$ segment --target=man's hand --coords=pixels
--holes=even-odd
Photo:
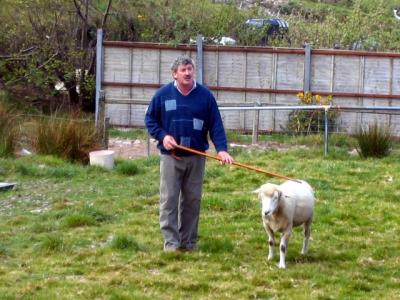
[[[174,149],[175,148],[177,144],[174,138],[170,135],[166,135],[163,140],[163,145],[165,149],[170,150]]]
[[[219,154],[218,155],[221,159],[221,164],[232,164],[234,161],[233,157],[231,157],[229,153],[225,151],[221,151],[217,153]]]

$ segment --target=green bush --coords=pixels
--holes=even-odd
[[[36,123],[36,133],[33,139],[33,145],[38,154],[46,154],[58,156],[71,161],[77,161],[87,163],[89,159],[88,155],[90,151],[100,148],[100,140],[98,131],[92,121],[82,118],[78,115],[74,114],[64,117],[58,117],[56,114],[49,117],[41,117]]]
[[[390,127],[386,126],[381,126],[376,122],[372,124],[369,124],[367,128],[360,127],[356,135],[357,145],[357,150],[361,157],[374,157],[381,158],[386,156],[390,154],[391,149],[392,145],[392,136],[391,132]]]

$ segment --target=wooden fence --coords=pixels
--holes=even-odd
[[[114,41],[98,42],[97,79],[97,107],[102,92],[105,100],[106,117],[110,118],[110,125],[144,127],[144,114],[151,97],[160,86],[172,80],[170,65],[177,56],[183,54],[191,56],[197,63],[197,79],[211,89],[216,97],[219,106],[251,106],[257,103],[262,106],[273,105],[295,105],[299,103],[296,93],[307,91],[323,96],[332,95],[334,106],[400,106],[400,54],[357,51],[311,49],[307,47],[303,49],[255,47],[239,47],[200,45],[184,45],[172,46],[165,44],[123,42]],[[375,120],[389,124],[398,136],[400,131],[400,116],[396,114],[371,113],[361,111],[342,111],[336,126],[336,131],[353,132],[362,124]],[[280,131],[286,128],[289,110],[266,110],[259,113],[259,129],[267,131]],[[223,111],[222,114],[226,128],[251,131],[256,111]],[[98,41],[102,41],[102,33],[98,32]]]

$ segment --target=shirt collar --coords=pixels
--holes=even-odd
[[[197,81],[193,80],[193,85],[191,89],[188,93],[187,95],[189,95],[197,86],[196,82]],[[174,80],[174,85],[181,94],[183,95],[182,91],[179,89],[178,85],[176,80]]]

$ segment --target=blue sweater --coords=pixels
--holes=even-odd
[[[178,144],[201,151],[205,151],[209,148],[208,139],[208,132],[217,151],[227,151],[227,141],[222,121],[216,101],[213,95],[207,88],[200,84],[196,83],[196,87],[186,96],[183,96],[174,85],[173,81],[160,88],[153,97],[145,115],[145,124],[151,136],[158,140],[158,147],[163,154],[170,154],[170,152],[163,147],[162,141],[167,134],[173,136]],[[189,154],[178,150],[176,155],[187,155]]]

